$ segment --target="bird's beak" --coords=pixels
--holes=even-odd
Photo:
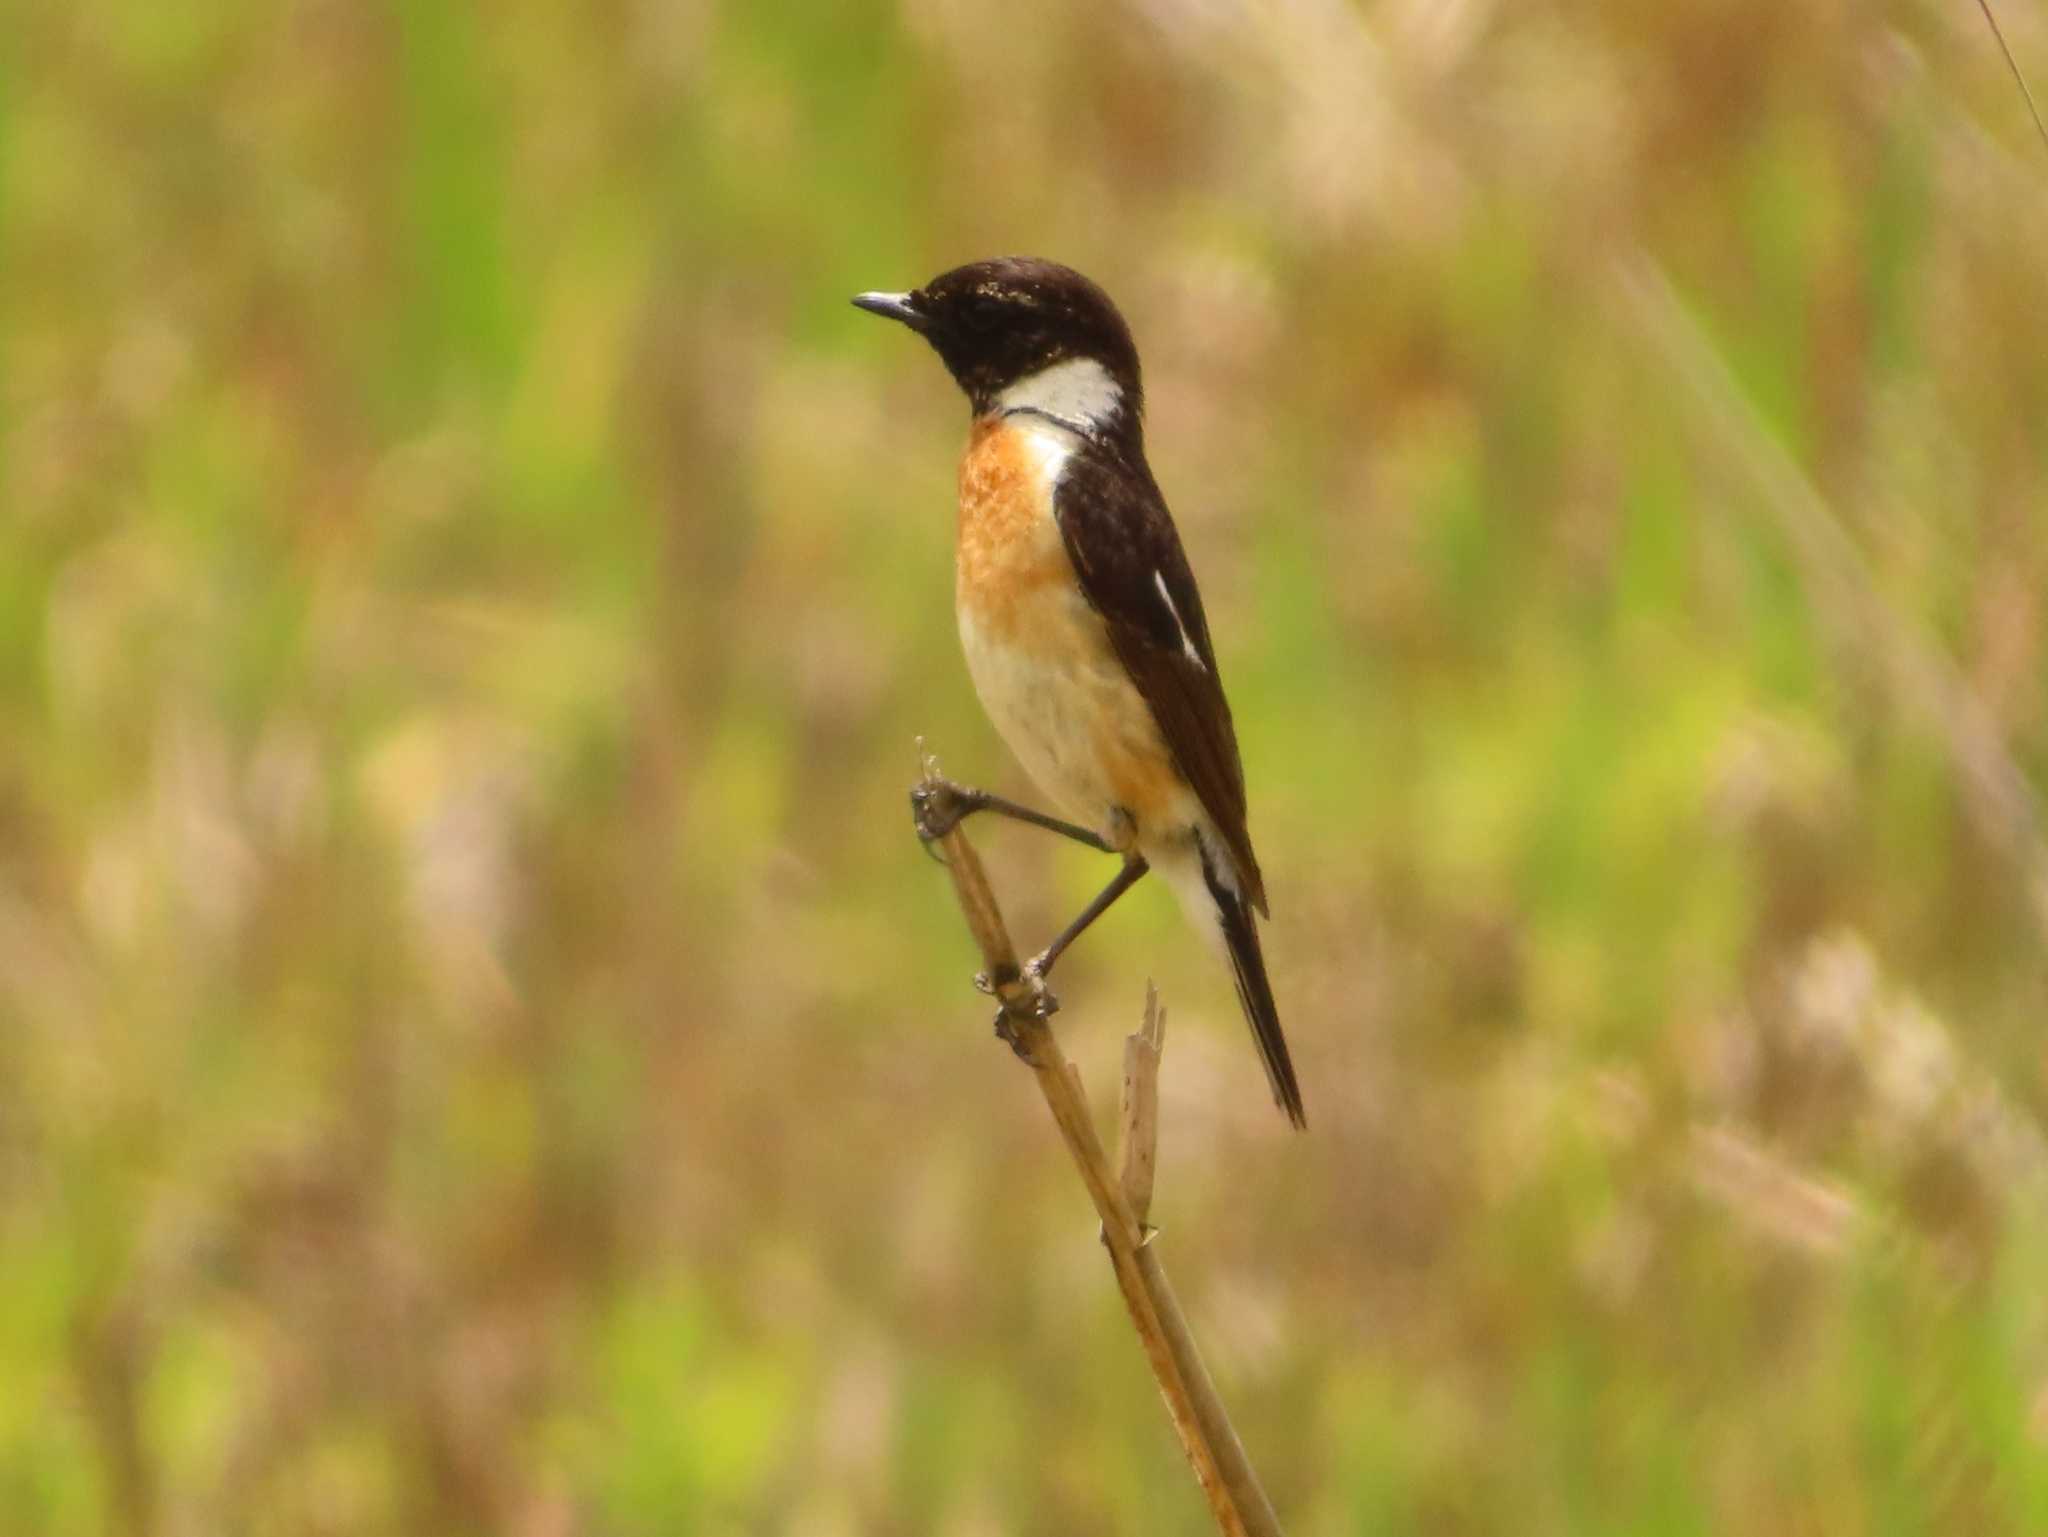
[[[875,291],[858,294],[852,300],[853,305],[870,312],[903,323],[921,334],[927,329],[927,319],[917,307],[914,293],[895,293]]]

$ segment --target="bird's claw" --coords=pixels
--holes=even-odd
[[[1024,983],[1031,991],[1031,1014],[1041,1020],[1048,1019],[1060,1009],[1060,1000],[1044,983],[1042,964],[1035,960],[1026,964],[1022,974]]]
[[[1033,993],[1036,1003],[1035,1012],[1040,1019],[1048,1018],[1060,1009],[1059,1000],[1046,984],[1047,957],[1042,954],[1025,963],[1022,969],[1023,980]]]
[[[994,1019],[994,1034],[1009,1046],[1015,1056],[1026,1062],[1031,1061],[1031,1053],[1019,1031],[1008,1008],[999,1008]]]
[[[1059,998],[1044,984],[1041,973],[1028,964],[1020,973],[1021,979],[1030,992],[1030,998],[1017,1009],[1037,1019],[1047,1019],[1061,1008]],[[971,979],[976,990],[986,996],[1001,998],[1003,991],[988,971],[978,971]],[[1011,1011],[1011,1006],[1006,1004],[1006,1013]]]
[[[1021,980],[1029,995],[1013,1003],[1006,1001],[998,1011],[994,1023],[995,1034],[1009,1045],[1016,1056],[1028,1062],[1032,1060],[1031,1052],[1018,1028],[1021,1018],[1044,1022],[1060,1010],[1059,998],[1044,984],[1042,960],[1036,958],[1021,969]],[[975,985],[985,994],[1002,996],[987,972],[976,974]]]
[[[953,830],[971,809],[952,782],[933,778],[922,781],[910,791],[913,824],[918,837],[928,846],[942,839]]]

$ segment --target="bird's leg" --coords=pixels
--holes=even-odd
[[[1141,855],[1129,854],[1116,876],[1044,950],[1022,966],[1024,977],[1033,985],[1035,1012],[1040,1019],[1048,1018],[1060,1008],[1058,997],[1043,983],[1047,972],[1072,942],[1148,871],[1149,865]],[[1006,1006],[996,1013],[995,1032],[1019,1057],[1027,1061],[1031,1058]],[[976,976],[976,986],[986,993],[995,994],[995,986],[985,972]]]
[[[1124,863],[1116,876],[1048,946],[1021,969],[1034,985],[1037,1016],[1046,1019],[1059,1009],[1059,999],[1042,983],[1045,975],[1068,946],[1150,868],[1144,858],[1123,850],[1099,833],[990,793],[931,775],[914,787],[910,795],[915,830],[927,848],[947,836],[962,820],[978,811],[991,811],[1064,836],[1102,853],[1123,853]],[[996,1016],[995,1031],[1021,1059],[1030,1057],[1006,1005]],[[983,972],[974,977],[976,988],[987,994],[996,994],[995,979]]]
[[[1024,966],[1024,974],[1042,983],[1056,961],[1078,936],[1115,903],[1119,897],[1148,872],[1148,862],[1138,854],[1127,854],[1120,870],[1105,887],[1047,947]],[[1044,995],[1057,1009],[1057,1002],[1048,991]]]
[[[928,845],[942,838],[968,816],[980,811],[991,811],[1069,838],[1101,852],[1117,852],[1099,833],[1024,806],[987,791],[965,787],[944,779],[928,779],[911,790],[913,818],[918,836]]]

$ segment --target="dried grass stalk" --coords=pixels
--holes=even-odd
[[[1185,1453],[1220,1531],[1231,1537],[1278,1537],[1281,1528],[1200,1357],[1146,1222],[1156,1161],[1157,1073],[1163,1041],[1163,1013],[1148,982],[1145,1024],[1126,1043],[1121,1174],[1113,1172],[1088,1112],[1078,1073],[1062,1052],[1042,1010],[1043,986],[1024,974],[981,862],[958,824],[937,840],[1015,1049],[1028,1064],[1101,1219],[1103,1240],[1132,1321]],[[934,765],[926,759],[921,793],[939,787]]]

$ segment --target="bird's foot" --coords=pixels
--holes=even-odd
[[[928,846],[944,838],[975,808],[969,793],[949,780],[932,776],[920,782],[909,792],[914,826],[919,839]]]
[[[1059,999],[1044,983],[1041,957],[1033,959],[1022,968],[1021,979],[1029,995],[1012,1003],[1006,1001],[996,1015],[994,1026],[996,1035],[1007,1043],[1021,1060],[1031,1061],[1031,1053],[1017,1027],[1020,1019],[1047,1020],[1061,1008]],[[1001,997],[1001,991],[988,973],[982,972],[974,978],[975,986],[986,995]]]
[[[1046,984],[1045,977],[1053,958],[1049,953],[1043,952],[1025,963],[1022,969],[1022,979],[1034,996],[1036,1017],[1045,1020],[1060,1009],[1060,1001]]]
[[[1016,1022],[1007,1008],[999,1008],[994,1019],[994,1034],[1007,1045],[1018,1059],[1027,1062],[1031,1062],[1031,1052],[1017,1028]]]
[[[1035,960],[1021,969],[1018,975],[1032,996],[1015,1010],[1039,1019],[1048,1019],[1061,1008],[1059,998],[1046,986],[1039,963]],[[1000,984],[986,971],[978,971],[971,980],[976,990],[986,996],[1001,998],[1004,984]],[[1012,1007],[1006,1004],[1006,1011]]]

